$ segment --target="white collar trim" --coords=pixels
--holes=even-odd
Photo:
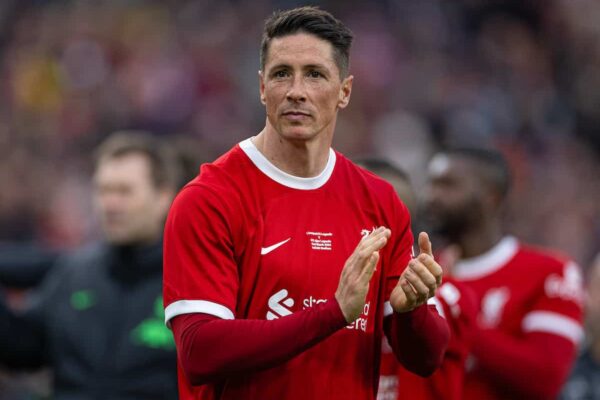
[[[240,147],[258,169],[270,178],[280,184],[294,189],[307,190],[312,190],[317,189],[327,183],[333,172],[336,162],[336,154],[330,147],[328,160],[324,170],[318,175],[314,177],[304,178],[291,175],[281,170],[271,163],[256,147],[250,138],[239,143]]]
[[[468,280],[477,279],[483,277],[499,270],[509,261],[514,257],[518,250],[519,246],[518,240],[512,236],[504,236],[492,249],[481,255],[467,259],[460,260],[455,265],[453,269],[453,274],[456,278]]]

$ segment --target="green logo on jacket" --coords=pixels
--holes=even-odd
[[[72,293],[70,300],[71,305],[75,310],[82,311],[86,310],[92,307],[96,304],[96,298],[95,293],[91,290],[83,289],[85,290],[79,290]]]
[[[131,333],[131,338],[135,344],[156,349],[171,350],[175,348],[175,344],[172,333],[166,326],[164,322],[164,313],[162,296],[158,296],[154,303],[154,313],[153,317],[143,320]]]

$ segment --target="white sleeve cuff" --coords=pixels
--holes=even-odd
[[[572,341],[576,346],[580,343],[584,336],[584,332],[580,323],[573,319],[559,313],[546,311],[534,311],[527,314],[522,321],[522,329],[526,332],[541,332],[558,335]]]
[[[176,316],[184,314],[197,313],[209,314],[222,319],[235,319],[234,313],[228,308],[220,304],[209,301],[201,300],[179,300],[168,305],[165,309],[165,324],[170,327],[169,321]]]

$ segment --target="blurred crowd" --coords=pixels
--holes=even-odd
[[[332,0],[315,2],[347,23],[356,35],[351,57],[351,72],[355,77],[351,106],[340,115],[334,146],[351,157],[372,154],[386,157],[408,171],[419,193],[429,156],[441,146],[473,145],[501,149],[514,171],[514,184],[506,219],[507,230],[530,242],[563,250],[586,268],[600,248],[600,22],[600,2],[595,0],[505,1],[468,0],[372,1],[366,2]],[[4,0],[0,6],[0,242],[25,242],[56,250],[71,249],[99,237],[90,199],[93,149],[114,130],[145,129],[181,144],[181,148],[201,147],[204,161],[216,157],[235,143],[258,132],[265,122],[258,94],[258,47],[263,21],[274,9],[293,7],[307,2],[267,0],[244,1],[234,0],[78,1]]]
[[[350,108],[341,114],[335,146],[350,156],[372,153],[388,157],[410,172],[419,188],[427,158],[437,146],[463,144],[499,147],[509,158],[517,181],[507,219],[508,229],[529,241],[562,249],[585,266],[599,249],[600,222],[599,199],[600,99],[600,3],[593,0],[515,1],[445,0],[352,2],[331,0],[318,3],[347,22],[356,35],[350,68],[356,79]],[[258,97],[258,45],[263,19],[274,9],[299,5],[298,1],[259,0],[255,1],[11,1],[0,3],[0,83],[0,240],[28,240],[52,247],[69,248],[95,237],[96,225],[90,215],[88,178],[92,148],[109,133],[118,129],[148,129],[158,134],[198,139],[213,157],[261,128],[264,116]]]

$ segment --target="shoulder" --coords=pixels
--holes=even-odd
[[[236,146],[213,162],[202,165],[198,176],[184,186],[174,199],[170,212],[179,211],[182,209],[189,209],[193,210],[199,207],[207,206],[225,210],[233,206],[240,197],[240,193],[241,184],[244,180],[242,172],[247,169],[247,159],[237,144]]]
[[[571,265],[577,266],[569,257],[555,250],[527,244],[521,243],[517,254],[516,261],[533,269],[544,275],[555,273],[561,273],[567,267]]]
[[[342,154],[336,151],[337,166],[348,178],[357,183],[364,186],[375,193],[391,196],[395,195],[395,191],[393,187],[390,183],[368,170],[354,163]]]

